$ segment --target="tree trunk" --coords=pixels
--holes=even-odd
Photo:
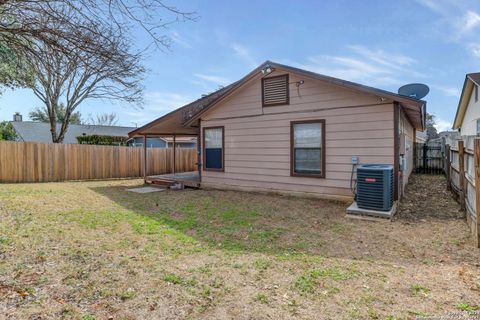
[[[47,105],[47,109],[49,113],[50,127],[51,134],[53,143],[59,143],[57,136],[56,119],[57,118],[56,113],[56,106],[51,105]]]

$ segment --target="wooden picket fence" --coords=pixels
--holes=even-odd
[[[143,177],[144,151],[141,147],[106,146],[69,144],[52,144],[25,142],[0,141],[0,182],[42,182],[120,178]],[[173,169],[173,149],[149,148],[147,152],[147,175],[155,175],[171,173]],[[176,172],[197,171],[197,149],[176,148]]]
[[[480,188],[475,187],[480,185],[480,138],[473,136],[463,136],[461,140],[451,140],[447,139],[445,142],[445,171],[447,178],[448,188],[452,190],[460,204],[461,208],[466,211],[467,221],[476,240],[477,245],[480,249]]]

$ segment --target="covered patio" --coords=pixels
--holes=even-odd
[[[143,137],[144,160],[143,167],[143,174],[144,182],[148,184],[152,184],[168,186],[180,185],[190,187],[199,187],[201,179],[201,167],[200,154],[201,146],[199,128],[190,126],[188,127],[183,126],[182,107],[141,127],[129,133],[129,137],[139,136]],[[168,139],[171,143],[173,151],[172,155],[173,159],[173,165],[170,173],[159,175],[147,175],[148,170],[147,151],[147,138],[160,137]],[[197,148],[197,171],[181,172],[177,172],[177,139],[181,140],[185,138],[196,138]]]

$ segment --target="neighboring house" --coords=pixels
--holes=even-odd
[[[177,148],[196,148],[197,144],[197,138],[195,137],[176,137],[175,139],[175,143]],[[171,148],[173,147],[173,138],[169,137],[165,137],[167,138],[163,138],[168,142],[168,147]]]
[[[147,137],[147,147],[166,148],[173,148],[173,138],[169,137]],[[176,147],[181,148],[196,148],[197,143],[196,142],[196,138],[186,137],[176,137],[175,141]],[[127,145],[132,146],[143,146],[144,140],[143,136],[135,136],[127,141]]]
[[[158,137],[147,137],[147,147],[152,148],[152,147],[157,148],[167,148],[167,143],[165,139]],[[144,138],[141,136],[131,137],[127,142],[127,145],[130,146],[140,147],[143,146],[144,142]]]
[[[480,73],[471,73],[466,75],[462,91],[453,126],[453,129],[458,129],[461,136],[471,136],[480,135],[480,108],[479,95]]]
[[[95,135],[117,137],[128,139],[127,145],[132,146],[143,146],[143,136],[137,136],[129,139],[128,133],[136,128],[132,127],[115,126],[93,125],[84,125],[70,124],[65,135],[63,143],[68,144],[78,144],[77,137]],[[17,135],[17,141],[51,143],[50,123],[27,121],[23,121],[21,115],[17,113],[14,116],[14,121],[10,121]],[[147,147],[160,148],[166,148],[171,147],[171,138],[153,137],[147,137]],[[177,137],[176,140],[177,147],[186,148],[196,148],[196,139],[192,140],[192,137]],[[57,124],[57,132],[60,132],[61,124]]]
[[[428,139],[428,135],[427,135],[426,131],[417,131],[416,134],[416,142],[418,143],[422,143],[422,144],[426,143]]]
[[[113,126],[93,125],[84,125],[70,124],[64,138],[63,143],[68,144],[77,144],[77,137],[84,135],[94,135],[118,137],[123,137],[128,138],[128,132],[135,128],[129,127]],[[12,125],[17,135],[17,141],[34,142],[51,143],[52,140],[49,123],[28,121],[21,121],[21,118],[17,118],[17,121],[11,121]],[[61,126],[60,122],[57,126],[57,131],[59,133]]]
[[[201,185],[206,187],[298,193],[324,196],[353,197],[350,185],[353,156],[358,156],[360,164],[390,164],[394,166],[395,198],[400,197],[413,167],[413,144],[416,138],[416,130],[425,130],[426,105],[424,101],[374,88],[267,61],[240,80],[157,119],[131,132],[129,136],[158,134],[167,135],[200,136],[201,148],[200,163]],[[403,160],[405,171],[400,171]]]
[[[457,131],[443,131],[438,133],[439,138],[444,139],[459,139],[461,136],[459,132]]]

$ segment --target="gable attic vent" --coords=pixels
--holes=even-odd
[[[267,106],[284,105],[289,104],[289,92],[288,88],[289,80],[288,74],[279,76],[264,78],[262,80],[262,102],[263,106]]]

